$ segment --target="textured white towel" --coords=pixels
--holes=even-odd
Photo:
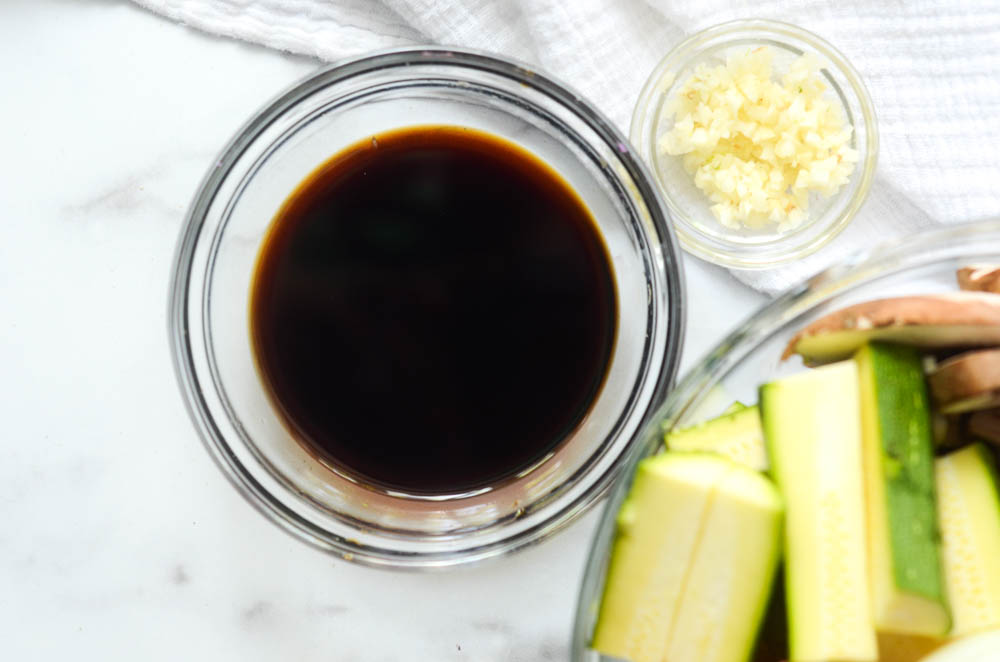
[[[844,52],[864,77],[876,104],[882,141],[878,171],[867,202],[851,226],[836,240],[816,255],[789,266],[762,272],[734,272],[737,278],[770,294],[798,281],[855,249],[939,224],[1000,215],[1000,0],[877,1],[867,0],[375,0],[134,0],[143,6],[197,28],[331,61],[373,49],[422,43],[438,43],[490,50],[536,64],[581,91],[628,133],[628,123],[642,83],[657,61],[677,42],[693,32],[730,19],[754,17],[784,20],[818,33]]]

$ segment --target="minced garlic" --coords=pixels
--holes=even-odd
[[[694,184],[710,198],[712,212],[724,226],[760,228],[776,223],[779,232],[797,227],[806,219],[811,191],[830,196],[846,183],[858,159],[858,152],[849,146],[853,129],[845,124],[841,108],[822,97],[827,87],[818,73],[818,60],[807,54],[796,59],[781,80],[772,80],[772,51],[767,46],[727,58],[726,64],[712,67],[702,64],[664,105],[666,119],[674,118],[674,127],[659,138],[659,152],[682,156],[685,169],[694,176]]]

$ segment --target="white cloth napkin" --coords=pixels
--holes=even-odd
[[[821,35],[843,52],[862,74],[875,101],[881,136],[880,161],[870,197],[850,227],[840,237],[814,256],[784,267],[759,272],[733,271],[735,277],[757,289],[774,294],[852,251],[943,224],[1000,215],[1000,0],[965,1],[779,0],[433,0],[134,0],[138,4],[199,29],[329,61],[379,48],[426,43],[466,46],[504,54],[535,64],[580,90],[627,133],[631,112],[643,82],[657,61],[683,37],[715,24],[736,18],[759,17],[791,22]]]

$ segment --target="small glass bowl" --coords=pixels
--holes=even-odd
[[[642,440],[629,452],[623,476],[610,495],[593,538],[577,603],[570,655],[571,662],[596,662],[607,659],[589,647],[598,612],[616,528],[617,514],[629,490],[636,467],[642,459],[663,450],[665,432],[684,427],[718,416],[735,401],[752,404],[757,402],[759,385],[803,370],[800,358],[781,361],[782,351],[796,332],[816,319],[847,306],[879,298],[957,291],[956,270],[972,264],[1000,264],[1000,220],[990,220],[924,233],[861,253],[793,288],[752,315],[690,369],[673,390],[642,435]]]
[[[644,160],[648,163],[665,198],[683,248],[694,255],[718,264],[743,269],[763,269],[791,261],[813,253],[830,241],[848,225],[866,198],[874,175],[878,151],[878,131],[874,107],[868,92],[858,73],[840,52],[823,39],[799,27],[776,21],[753,19],[724,23],[693,35],[674,48],[656,67],[644,85],[631,122],[630,139]],[[859,151],[859,160],[848,182],[829,199],[812,193],[807,221],[797,228],[779,233],[774,224],[762,229],[731,229],[724,226],[713,216],[706,195],[695,187],[691,175],[686,172],[679,156],[658,155],[657,140],[673,127],[673,120],[662,115],[665,102],[687,80],[697,64],[724,65],[727,54],[765,45],[773,48],[775,73],[783,73],[794,59],[806,53],[816,56],[828,87],[826,95],[843,109],[845,123],[853,128],[851,147]]]
[[[377,53],[324,69],[288,90],[256,114],[226,147],[202,183],[189,210],[176,255],[169,312],[170,338],[176,371],[191,417],[217,464],[246,498],[273,522],[311,544],[349,560],[377,566],[432,568],[480,560],[539,541],[577,517],[603,493],[620,471],[620,459],[672,383],[681,346],[683,288],[678,249],[660,199],[645,167],[612,125],[577,94],[528,67],[476,52],[417,48]],[[581,422],[546,459],[517,476],[490,487],[461,494],[414,495],[363,485],[317,460],[300,445],[275,411],[256,370],[247,322],[250,284],[262,240],[283,200],[321,163],[348,146],[390,130],[419,125],[452,125],[478,129],[515,143],[547,163],[565,179],[590,209],[607,245],[615,273],[619,310],[616,338],[603,387]],[[394,425],[405,435],[405,421],[395,421],[388,403],[384,417],[371,425]]]

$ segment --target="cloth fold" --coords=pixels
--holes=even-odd
[[[531,62],[576,88],[609,116],[627,136],[633,106],[643,82],[660,58],[685,36],[720,22],[750,17],[784,20],[817,33],[843,52],[861,73],[875,101],[881,139],[879,164],[869,198],[849,228],[816,255],[786,266],[763,271],[732,271],[735,277],[754,288],[772,294],[800,281],[852,251],[943,224],[1000,215],[1000,0],[961,3],[849,0],[700,0],[462,0],[132,0],[156,12],[199,29],[329,61],[388,47],[432,43],[478,48]]]

